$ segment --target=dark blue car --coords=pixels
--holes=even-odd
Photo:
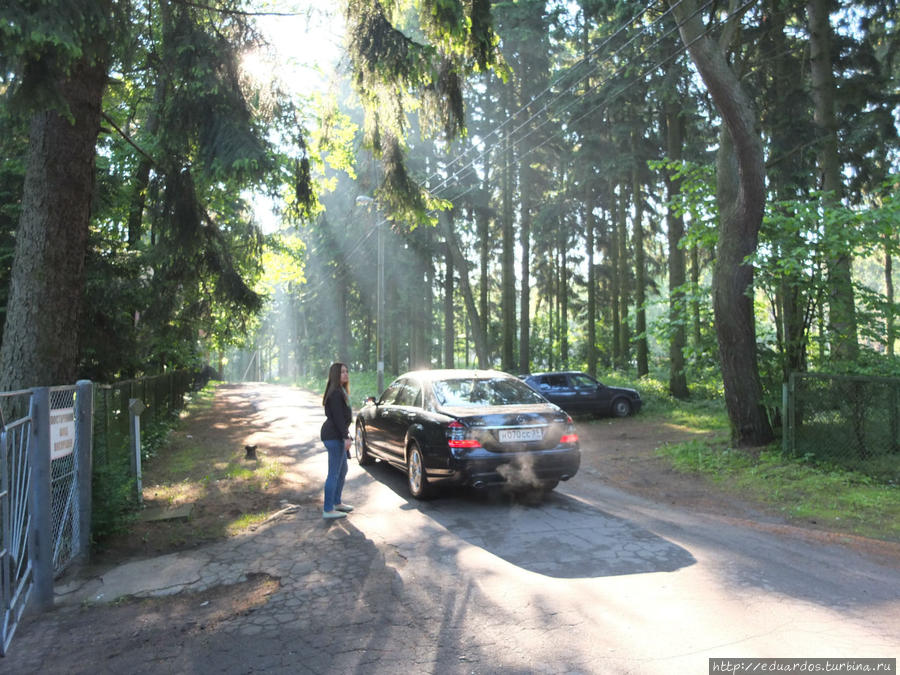
[[[635,389],[605,385],[583,372],[570,371],[536,373],[522,376],[523,380],[543,396],[572,415],[588,415],[624,417],[639,411],[642,405],[641,396]]]

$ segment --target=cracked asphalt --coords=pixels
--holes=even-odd
[[[344,498],[357,508],[346,520],[322,521],[318,486],[253,532],[201,549],[129,563],[97,577],[68,579],[57,588],[57,610],[28,617],[18,630],[0,671],[14,673],[665,673],[707,673],[710,657],[897,657],[900,652],[900,569],[842,546],[813,540],[789,529],[772,530],[737,519],[680,510],[617,491],[585,471],[540,503],[452,490],[427,503],[408,498],[402,474],[377,464],[364,470],[352,462]],[[322,412],[316,396],[294,389],[259,384],[249,390],[260,414],[294,441],[297,473],[324,477],[325,458],[317,438]]]

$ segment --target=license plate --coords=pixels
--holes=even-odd
[[[531,441],[538,441],[542,440],[543,430],[539,428],[524,428],[520,429],[505,429],[499,430],[499,438],[500,442],[505,443],[526,442]]]

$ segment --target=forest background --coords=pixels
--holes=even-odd
[[[670,3],[422,0],[416,3],[351,0],[344,5],[348,49],[324,93],[298,93],[279,80],[256,21],[266,15],[328,12],[315,4],[168,1],[12,2],[0,11],[0,148],[0,304],[5,326],[0,354],[0,390],[89,379],[106,382],[210,363],[223,374],[295,381],[341,359],[358,372],[376,369],[378,248],[383,243],[385,371],[390,375],[420,367],[479,365],[519,373],[559,367],[660,377],[671,396],[724,395],[736,446],[769,443],[780,418],[781,385],[791,372],[818,371],[895,376],[898,186],[897,4],[890,2],[674,2]],[[263,199],[277,207],[277,227],[263,229],[253,207]]]

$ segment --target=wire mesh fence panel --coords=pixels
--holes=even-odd
[[[79,458],[76,452],[75,423],[75,387],[51,388],[49,410],[51,453],[50,473],[51,491],[51,520],[53,528],[53,545],[52,564],[54,575],[59,575],[78,554],[80,514],[79,510],[77,476]]]
[[[786,450],[796,456],[805,457],[859,471],[877,478],[895,480],[900,477],[900,379],[892,378],[794,373],[790,377],[788,412],[786,422],[789,426]]]

